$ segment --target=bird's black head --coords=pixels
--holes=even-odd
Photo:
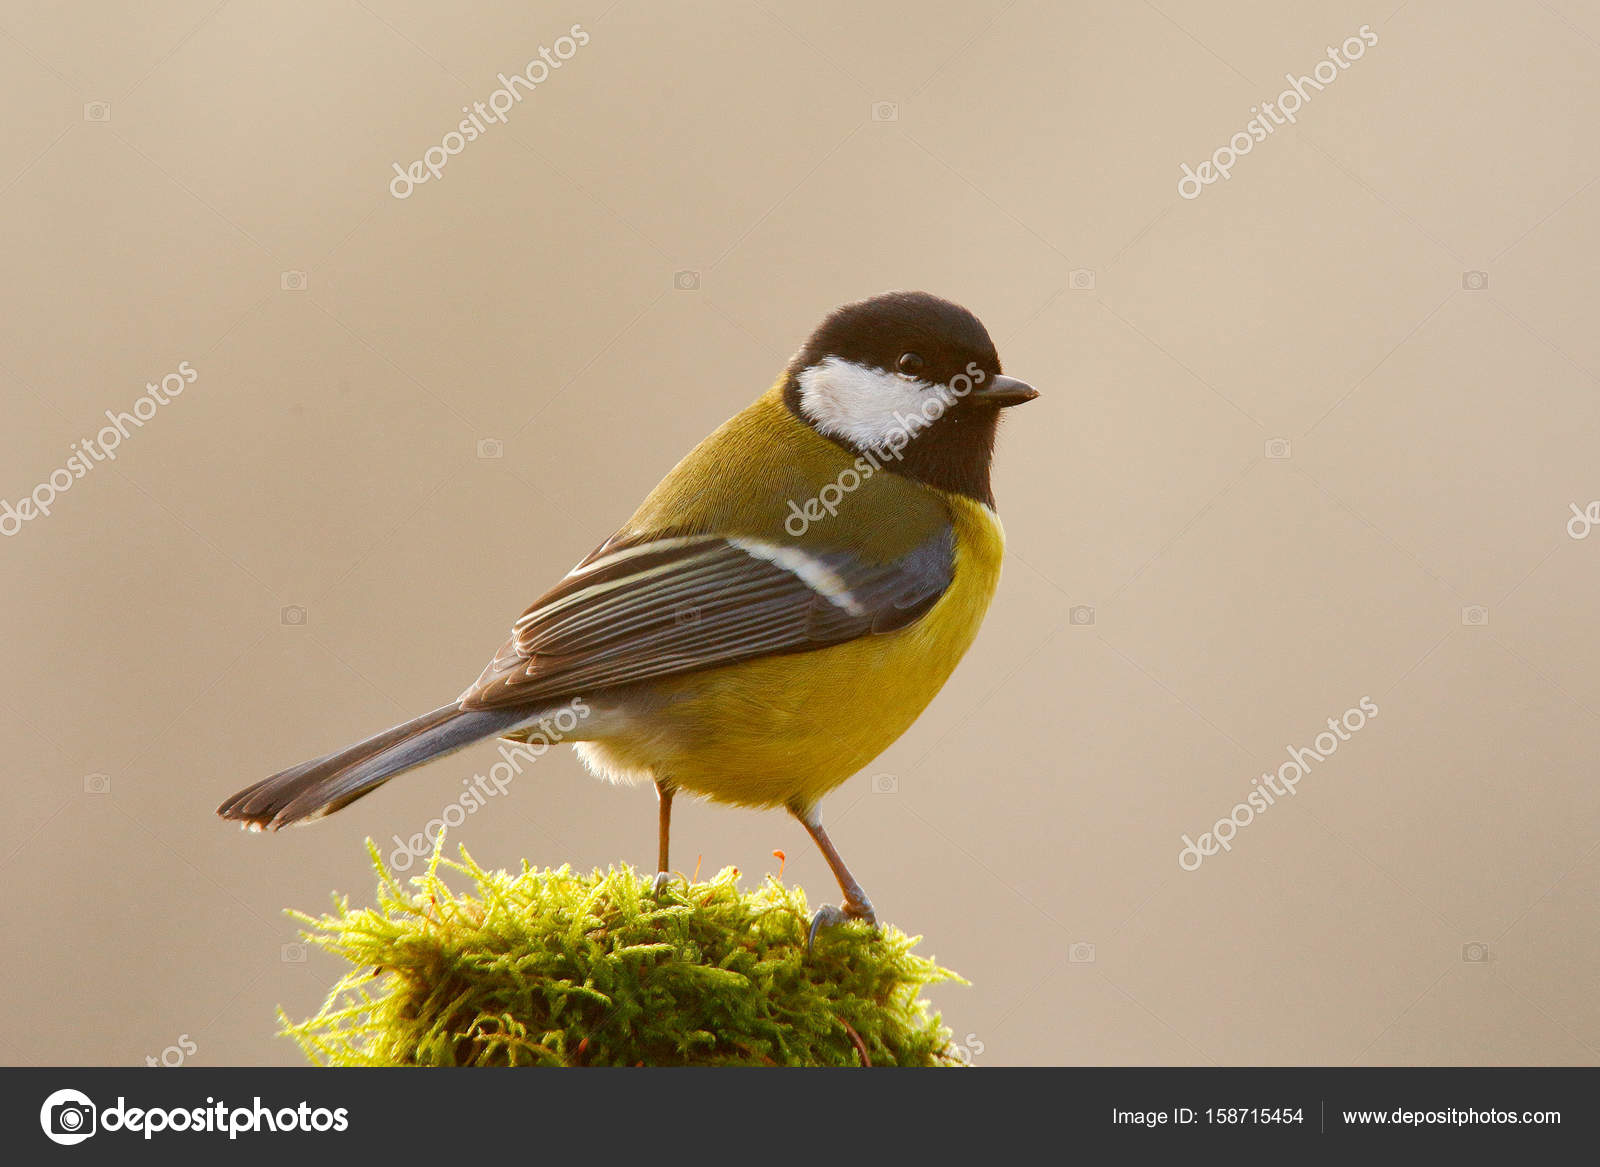
[[[1029,385],[1003,375],[995,347],[982,323],[966,308],[927,293],[895,291],[842,306],[825,318],[788,365],[784,391],[785,403],[798,418],[824,436],[857,453],[870,454],[892,472],[993,505],[989,475],[999,410],[1038,396]]]

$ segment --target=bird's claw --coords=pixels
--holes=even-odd
[[[875,913],[870,903],[865,901],[855,902],[848,899],[843,907],[827,904],[821,905],[812,916],[809,927],[806,946],[808,955],[812,952],[816,938],[820,930],[853,920],[863,920],[875,928],[877,924]]]

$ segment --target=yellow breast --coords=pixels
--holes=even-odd
[[[865,766],[907,730],[941,688],[974,639],[998,584],[1005,537],[997,515],[982,504],[957,496],[945,496],[957,539],[953,583],[922,618],[896,632],[869,636],[814,652],[766,658],[674,679],[659,685],[660,702],[634,719],[624,734],[578,747],[591,767],[620,780],[664,779],[719,801],[753,806],[810,805]]]

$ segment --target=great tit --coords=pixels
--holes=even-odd
[[[896,291],[841,306],[823,319],[771,388],[700,443],[662,480],[628,521],[524,613],[480,677],[452,702],[364,741],[268,777],[227,799],[217,813],[258,831],[321,818],[362,797],[401,772],[490,736],[526,742],[565,708],[578,753],[594,774],[627,783],[652,782],[659,796],[658,889],[667,872],[671,804],[678,790],[743,807],[785,807],[807,828],[839,881],[844,904],[819,908],[810,930],[849,918],[875,922],[874,909],[821,826],[819,801],[898,739],[938,692],[972,642],[997,586],[1005,541],[991,492],[990,469],[1000,411],[1038,396],[1029,384],[1004,375],[989,333],[971,311],[928,293]]]

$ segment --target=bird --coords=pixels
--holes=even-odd
[[[973,642],[998,586],[1005,543],[990,480],[1000,414],[1039,395],[1030,384],[1004,374],[990,334],[972,311],[928,292],[892,291],[836,307],[818,324],[769,388],[700,443],[669,472],[625,523],[523,613],[484,670],[454,701],[348,747],[273,774],[226,799],[216,813],[258,832],[313,821],[339,810],[403,772],[489,737],[526,743],[564,709],[575,749],[591,773],[618,783],[654,785],[658,802],[657,895],[668,878],[671,809],[679,792],[735,806],[787,810],[805,827],[839,883],[842,903],[820,905],[810,921],[808,948],[822,928],[855,919],[876,927],[876,909],[824,830],[819,803],[903,735],[939,691]]]

